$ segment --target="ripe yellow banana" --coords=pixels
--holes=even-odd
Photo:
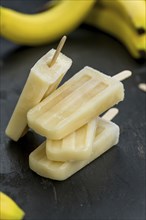
[[[47,43],[55,40],[59,38],[63,35],[68,33],[77,27],[83,20],[93,5],[96,0],[75,0],[73,1],[63,0],[56,4],[51,8],[46,11],[36,14],[31,15],[25,14],[6,8],[2,7],[0,8],[1,18],[0,26],[1,32],[1,36],[2,36],[16,43],[27,45],[35,45]]]
[[[105,0],[99,0],[99,4],[102,6],[107,7],[112,9],[121,15],[125,21],[126,20],[138,33],[146,33],[146,5],[145,1],[139,0],[111,0],[113,1]]]
[[[9,197],[5,194],[1,192],[0,193],[0,220],[19,220],[23,219],[24,215],[25,215],[22,209],[20,209],[16,203]]]
[[[86,23],[94,26],[109,34],[113,36],[122,42],[127,48],[131,54],[134,58],[138,58],[145,57],[146,55],[146,34],[142,34],[140,35],[132,29],[128,23],[121,18],[121,17],[116,11],[109,8],[104,8],[96,7],[94,8],[93,8],[88,16],[87,15]]]

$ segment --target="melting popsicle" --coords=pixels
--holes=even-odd
[[[63,162],[59,162],[53,161],[48,159],[46,155],[46,142],[44,142],[30,154],[29,159],[29,165],[31,170],[32,170],[39,175],[48,178],[58,180],[64,180],[66,179],[87,165],[94,160],[113,146],[117,144],[119,140],[119,127],[114,123],[110,122],[114,116],[118,113],[117,109],[110,109],[102,119],[101,118],[97,118],[97,125],[95,137],[92,149],[92,153],[88,158],[88,159],[80,161]]]
[[[43,98],[47,96],[55,90],[59,84],[63,77],[70,67],[72,63],[72,60],[61,53],[57,53],[60,52],[61,47],[58,47],[57,50],[52,49],[37,62],[32,68],[29,75],[24,87],[10,120],[6,129],[6,135],[15,141],[16,141],[27,132],[27,112],[33,107],[40,102]],[[65,36],[60,42],[59,46],[63,46],[64,40],[65,42]],[[56,52],[58,56],[57,59],[53,57]],[[52,64],[52,60],[54,61],[55,59],[55,63]]]

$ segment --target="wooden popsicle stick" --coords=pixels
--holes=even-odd
[[[145,92],[146,92],[146,83],[140,83],[138,86],[139,89]]]
[[[113,78],[119,81],[121,81],[125,80],[125,79],[130,77],[132,74],[132,72],[128,70],[124,70],[126,71],[123,71],[113,76]]]
[[[120,111],[116,108],[112,108],[108,110],[102,117],[102,119],[109,121],[111,121],[119,112]]]
[[[58,45],[55,54],[54,52],[54,57],[53,55],[52,59],[48,65],[49,67],[53,66],[57,59],[59,55],[59,54],[61,51],[64,45],[67,38],[66,36],[63,36]]]

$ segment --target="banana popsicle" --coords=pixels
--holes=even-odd
[[[65,161],[78,160],[82,160],[86,159],[91,155],[92,151],[92,147],[95,136],[96,126],[96,117],[89,122],[74,132],[64,138],[60,140],[49,140],[49,138],[46,142],[46,154],[48,159],[55,161]]]
[[[60,162],[49,160],[48,159],[46,155],[46,142],[44,142],[30,154],[29,159],[29,163],[30,169],[37,173],[39,175],[48,178],[58,180],[64,180],[66,179],[87,165],[94,160],[113,146],[117,144],[119,140],[119,128],[116,124],[104,119],[98,118],[97,119],[96,123],[97,125],[96,132],[94,142],[92,148],[92,153],[87,159],[80,161]]]
[[[37,62],[32,68],[29,75],[23,90],[18,101],[10,120],[6,129],[6,135],[15,141],[17,141],[24,133],[27,126],[27,113],[29,109],[30,109],[40,102],[43,98],[51,93],[56,89],[63,77],[70,67],[72,63],[72,60],[61,53],[60,53],[55,62],[51,67],[49,65],[56,50],[52,49]]]
[[[37,133],[49,139],[55,139],[53,140],[61,139],[70,134],[81,127],[87,123],[93,118],[99,115],[108,109],[124,99],[124,90],[123,85],[118,79],[118,77],[111,77],[104,74],[94,69],[87,66],[80,71],[49,96],[29,111],[27,115],[28,123],[29,127],[33,129]]]

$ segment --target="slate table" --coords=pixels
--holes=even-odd
[[[119,144],[110,150],[86,167],[65,181],[61,182],[43,178],[35,174],[29,169],[28,160],[29,153],[39,145],[43,139],[31,131],[18,142],[14,142],[5,136],[4,132],[12,112],[17,101],[30,70],[34,63],[44,54],[53,47],[56,48],[57,42],[43,46],[35,47],[19,47],[1,38],[1,59],[0,63],[1,71],[1,85],[0,89],[1,93],[0,99],[1,115],[1,141],[0,145],[1,155],[0,169],[1,173],[1,190],[10,196],[22,207],[26,214],[24,220],[73,220],[88,219],[92,220],[96,219],[101,220],[145,220],[145,149],[146,141],[145,137],[146,125],[145,111],[146,111],[145,93],[138,89],[138,83],[145,81],[146,67],[145,62],[138,62],[133,59],[125,48],[117,41],[111,37],[99,31],[92,30],[84,26],[82,26],[68,36],[68,40],[63,50],[64,53],[73,59],[73,65],[71,69],[64,78],[63,82],[69,79],[72,75],[85,66],[88,65],[112,76],[120,71],[127,69],[132,70],[133,76],[124,82],[125,88],[125,100],[117,106],[121,112],[113,121],[119,125],[121,132]],[[26,12],[31,12],[28,2],[25,3],[25,8],[20,1],[2,1],[2,4]],[[44,1],[30,1],[31,5],[35,8],[39,7]]]

